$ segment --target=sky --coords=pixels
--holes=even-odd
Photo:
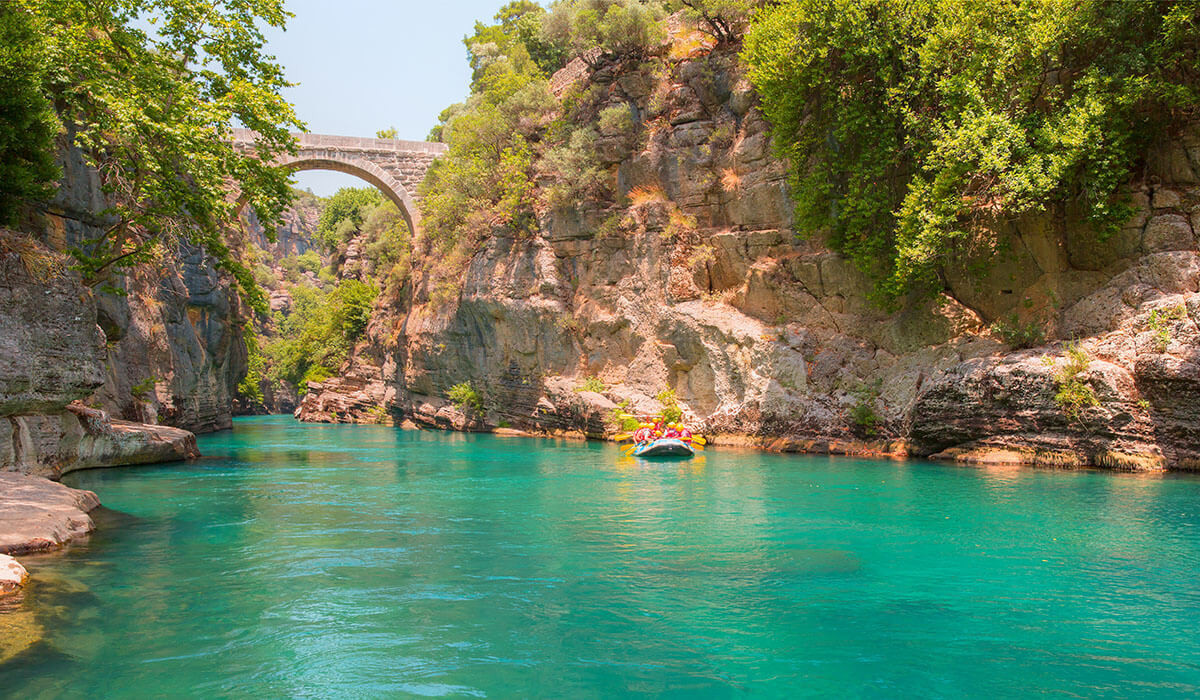
[[[424,140],[443,108],[467,98],[470,74],[462,38],[472,32],[475,21],[489,22],[506,0],[288,0],[287,7],[294,15],[284,32],[270,31],[266,49],[284,68],[289,81],[299,85],[284,92],[312,133],[372,137],[376,131],[395,125],[400,139]],[[346,174],[309,170],[295,176],[300,189],[311,188],[317,195],[328,196],[341,187],[364,187],[364,182]]]

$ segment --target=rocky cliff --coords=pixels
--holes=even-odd
[[[615,184],[613,200],[543,213],[537,236],[519,239],[493,233],[471,259],[457,298],[442,306],[430,301],[429,278],[418,275],[413,303],[378,306],[369,337],[340,377],[312,387],[297,414],[306,420],[380,420],[379,406],[393,419],[453,429],[516,428],[604,436],[606,415],[617,402],[650,409],[659,390],[674,388],[692,420],[721,442],[751,443],[786,450],[932,455],[961,460],[1143,468],[1200,469],[1200,294],[1200,252],[1200,134],[1164,135],[1132,189],[1139,212],[1117,236],[1104,240],[1069,211],[996,226],[1003,253],[985,262],[966,254],[946,261],[946,292],[888,313],[870,302],[871,284],[858,270],[811,235],[793,230],[784,166],[771,154],[769,130],[732,55],[714,54],[674,63],[661,79],[608,67],[592,73],[572,67],[602,93],[604,106],[625,105],[638,116],[640,139],[606,134],[598,148]],[[451,386],[468,381],[485,397],[485,411],[465,413],[445,398]],[[592,375],[606,387],[600,393],[576,391]]]
[[[248,320],[229,274],[218,270],[213,259],[200,249],[179,240],[153,263],[132,268],[94,292],[95,318],[104,334],[101,356],[103,383],[87,402],[125,420],[178,427],[193,432],[208,432],[231,427],[232,397],[246,370],[246,347],[241,335]],[[105,207],[97,176],[84,164],[77,150],[64,150],[64,176],[57,195],[42,219],[43,237],[50,247],[62,251],[96,237],[104,223],[98,215]]]
[[[65,259],[27,236],[0,230],[0,357],[0,471],[17,471],[56,478],[67,471],[90,467],[184,459],[197,455],[194,434],[178,429],[110,420],[106,412],[79,403],[104,383],[105,336],[97,324],[97,314],[93,296],[65,266]]]

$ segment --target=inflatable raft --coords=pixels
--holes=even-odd
[[[692,457],[695,453],[694,448],[682,440],[675,438],[660,438],[653,441],[637,444],[631,454],[635,457]]]

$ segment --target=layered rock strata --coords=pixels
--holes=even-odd
[[[160,423],[196,432],[208,432],[231,427],[232,405],[237,385],[246,374],[247,354],[242,335],[247,319],[230,274],[221,270],[213,258],[185,241],[177,241],[155,262],[143,264],[115,276],[92,294],[93,317],[104,333],[101,354],[102,383],[90,400],[119,419],[143,423]],[[61,160],[64,176],[55,197],[40,217],[40,237],[52,250],[63,251],[101,237],[105,228],[112,224],[100,216],[107,206],[96,172],[88,166],[76,148],[63,148]]]
[[[74,469],[184,459],[198,455],[194,435],[181,429],[110,420],[106,412],[78,403],[104,383],[105,336],[97,325],[97,314],[91,291],[79,283],[78,277],[65,269],[65,262],[59,255],[23,235],[0,231],[0,471],[16,471],[54,478]]]

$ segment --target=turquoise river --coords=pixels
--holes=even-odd
[[[376,426],[321,426],[273,417],[239,420],[232,431],[200,438],[204,459],[186,464],[80,472],[64,481],[97,492],[105,505],[97,535],[58,554],[24,559],[35,579],[17,612],[42,631],[42,640],[0,667],[0,696],[16,698],[549,697],[1184,697],[1200,695],[1200,478],[804,457],[712,449],[690,462],[637,462],[607,444],[408,431]]]

